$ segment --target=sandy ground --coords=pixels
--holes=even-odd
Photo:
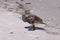
[[[17,13],[12,11],[13,12],[9,11],[6,11],[8,10],[2,7],[4,6],[0,7],[0,40],[60,40],[60,20],[59,22],[60,18],[59,19],[60,15],[59,12],[60,14],[60,1],[58,0],[33,0],[35,1],[31,0],[25,1],[26,0],[23,1],[21,2],[20,0],[20,2],[25,5],[27,6],[25,8],[33,10],[32,11],[32,13],[42,18],[46,24],[47,23],[49,26],[50,27],[45,27],[45,25],[39,25],[41,24],[37,25],[36,26],[36,27],[46,29],[44,30],[38,29],[40,30],[36,29],[35,31],[27,31],[29,30],[24,27],[30,26],[30,24],[23,22],[20,17],[22,16]],[[15,0],[11,1],[11,0],[9,2],[14,4],[16,1],[17,0],[13,1]],[[24,4],[28,2],[31,2],[31,4],[27,5],[29,4]],[[0,3],[0,5],[1,5],[1,4]]]

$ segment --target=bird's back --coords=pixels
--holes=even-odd
[[[27,15],[29,16],[23,15],[22,18],[23,21],[26,22],[31,23],[29,24],[35,23],[39,23],[43,24],[43,20],[37,16],[35,15]]]

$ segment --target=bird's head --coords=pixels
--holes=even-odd
[[[27,15],[31,14],[30,10],[25,10],[25,14]]]

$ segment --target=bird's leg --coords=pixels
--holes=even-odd
[[[32,30],[35,30],[35,26],[36,25],[32,24]]]
[[[36,25],[32,24],[32,28],[27,31],[34,31],[35,30],[35,26]]]

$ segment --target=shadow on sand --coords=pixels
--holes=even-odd
[[[35,30],[46,30],[44,28],[36,27],[35,26]],[[30,30],[32,29],[32,26],[28,26],[23,28]]]

